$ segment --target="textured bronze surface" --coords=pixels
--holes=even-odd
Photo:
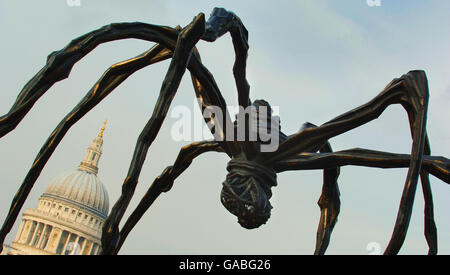
[[[437,234],[434,220],[432,196],[429,179],[429,173],[450,185],[450,160],[444,157],[432,156],[426,130],[426,122],[428,103],[428,86],[425,71],[412,71],[389,83],[384,90],[368,103],[335,118],[320,126],[305,122],[301,131],[290,136],[280,132],[280,145],[275,152],[261,152],[259,141],[243,140],[209,141],[197,142],[182,148],[174,164],[168,167],[154,181],[138,205],[120,230],[119,225],[132,198],[148,151],[160,129],[186,69],[190,72],[194,89],[202,111],[212,105],[222,109],[223,117],[211,117],[204,120],[216,122],[230,120],[226,103],[212,75],[202,63],[199,53],[195,46],[200,39],[213,42],[225,33],[230,33],[235,52],[233,72],[237,88],[239,105],[243,107],[269,105],[263,100],[251,101],[249,95],[250,87],[246,79],[246,65],[248,48],[248,32],[240,19],[233,13],[222,8],[215,8],[207,22],[201,13],[185,28],[178,27],[174,28],[141,23],[117,23],[108,25],[73,40],[64,48],[49,55],[46,64],[23,88],[9,112],[0,118],[0,137],[6,135],[16,127],[42,95],[55,83],[68,77],[74,64],[80,60],[100,44],[116,40],[132,38],[155,42],[155,46],[138,56],[111,66],[76,106],[58,125],[42,147],[16,194],[0,232],[0,244],[4,242],[41,171],[70,127],[97,105],[133,73],[152,64],[171,58],[171,62],[163,83],[152,115],[139,136],[128,172],[122,186],[122,193],[114,205],[104,225],[102,235],[102,254],[117,254],[132,229],[162,192],[168,192],[179,175],[185,171],[197,156],[210,151],[226,153],[231,159],[227,166],[228,174],[223,184],[221,203],[235,216],[244,228],[257,228],[270,218],[272,187],[277,186],[276,175],[281,172],[291,170],[323,169],[323,188],[318,203],[321,213],[316,239],[315,254],[324,254],[330,241],[332,231],[340,211],[339,189],[337,181],[341,166],[350,165],[385,168],[408,167],[408,172],[393,233],[385,254],[397,254],[403,244],[408,228],[419,175],[421,180],[425,203],[425,235],[429,248],[429,254],[437,254]],[[410,155],[357,149],[334,152],[327,140],[378,118],[392,104],[401,104],[408,114],[413,143]],[[225,137],[232,126],[214,122],[211,131]]]

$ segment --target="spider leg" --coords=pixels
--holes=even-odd
[[[195,47],[188,68],[191,73],[192,82],[202,113],[211,106],[219,107],[223,116],[222,118],[216,117],[205,117],[205,122],[213,125],[210,128],[211,133],[218,138],[216,138],[229,156],[234,156],[239,154],[242,151],[237,142],[226,140],[227,134],[227,130],[233,130],[233,126],[227,107],[226,103],[213,76],[201,62],[200,54]]]
[[[393,81],[376,97],[366,104],[342,115],[334,119],[315,129],[306,129],[295,136],[282,143],[277,151],[267,158],[266,163],[270,163],[290,156],[303,151],[307,147],[317,143],[323,142],[328,139],[348,131],[364,124],[379,117],[388,106],[392,104],[401,104],[407,111],[410,119],[412,131],[413,141],[411,156],[412,156],[405,185],[400,203],[399,211],[391,240],[386,249],[385,254],[397,254],[403,243],[410,220],[415,193],[424,151],[424,145],[426,134],[426,118],[428,103],[428,87],[425,72],[421,71],[412,71]]]
[[[172,53],[162,46],[158,44],[139,56],[113,65],[109,68],[84,97],[74,108],[58,125],[41,148],[25,178],[12,201],[11,206],[0,232],[0,243],[3,243],[4,239],[11,229],[23,205],[39,175],[50,157],[71,126],[75,124],[80,119],[89,111],[99,103],[127,78],[136,71],[147,66],[171,57]]]
[[[322,169],[346,166],[348,165],[370,167],[387,169],[396,168],[405,168],[409,167],[412,157],[408,154],[400,154],[357,148],[329,153],[302,153],[286,159],[275,162],[273,167],[277,173],[293,170],[309,170]],[[447,183],[450,184],[450,160],[444,157],[424,155],[421,170],[429,173]]]
[[[175,95],[183,75],[187,67],[193,49],[195,45],[204,33],[205,23],[204,14],[199,14],[188,27],[185,28],[179,35],[173,56],[167,73],[162,85],[160,93],[152,115],[139,136],[127,176],[122,186],[122,194],[116,202],[104,224],[102,237],[103,243],[102,253],[107,254],[113,253],[117,244],[116,234],[119,231],[118,226],[132,197],[137,184],[140,173],[146,157],[147,151],[155,138],[167,114],[172,100]]]
[[[329,243],[332,231],[337,221],[340,210],[340,192],[338,186],[337,179],[340,173],[340,167],[328,168],[323,170],[323,177],[324,183],[322,189],[322,193],[319,199],[318,204],[321,210],[321,216],[317,232],[316,248],[314,254],[321,255],[325,253]],[[332,152],[331,145],[327,142],[325,146],[321,148],[320,152]]]
[[[183,173],[189,166],[195,158],[204,153],[213,151],[218,152],[224,152],[218,141],[203,141],[201,142],[196,142],[186,146],[182,147],[176,160],[172,166],[168,166],[162,173],[161,175],[156,178],[136,208],[128,218],[118,235],[117,246],[111,254],[117,254],[122,246],[128,235],[134,227],[140,220],[145,213],[162,192],[168,192],[171,188],[175,179]]]
[[[432,193],[429,178],[428,172],[422,169],[420,173],[421,182],[424,199],[425,203],[424,216],[424,232],[427,242],[429,248],[428,255],[436,255],[438,250],[437,234],[437,230],[434,218],[433,201]],[[424,147],[424,155],[430,155],[431,153],[428,137],[426,136]]]
[[[316,248],[314,254],[317,255],[323,255],[328,247],[332,232],[337,221],[340,210],[340,193],[337,181],[340,173],[340,167],[333,168],[327,168],[323,170],[323,182],[322,193],[319,199],[318,204],[321,211],[321,215],[317,231]],[[320,153],[329,153],[333,152],[332,148],[328,140],[319,150]]]
[[[205,33],[202,39],[209,42],[213,42],[218,38],[228,32],[230,32],[235,52],[235,62],[233,68],[233,72],[238,92],[238,100],[239,106],[245,108],[251,104],[249,97],[249,91],[250,87],[246,78],[246,64],[249,46],[248,43],[248,32],[244,25],[238,16],[233,13],[222,8],[215,7],[212,12],[211,15],[206,24],[206,28]]]
[[[418,76],[415,80],[410,74],[405,76],[409,81],[400,82],[406,92],[402,99],[402,105],[407,112],[409,117],[411,133],[413,140],[412,150],[411,154],[412,158],[409,168],[407,177],[404,188],[396,221],[391,239],[384,253],[390,255],[398,253],[405,239],[411,217],[417,183],[421,168],[425,145],[427,139],[426,126],[426,121],[428,105],[428,86],[426,77],[423,71],[421,76],[418,72]],[[430,253],[438,247],[433,247],[432,240],[434,231],[430,235],[426,235],[428,243],[430,245]],[[426,179],[422,184],[423,187],[430,184]],[[430,225],[426,220],[425,226]],[[426,199],[430,197],[425,195]]]
[[[433,201],[431,187],[429,180],[428,173],[421,169],[420,174],[421,183],[424,199],[425,204],[424,217],[424,232],[429,248],[428,255],[433,255],[437,254],[438,247],[437,244],[437,230],[436,225],[434,220]],[[417,115],[409,106],[404,104],[404,108],[407,110],[411,133],[411,134],[414,139],[414,127],[416,124]],[[423,155],[431,155],[431,150],[427,133],[424,129],[424,142]]]
[[[340,210],[340,194],[338,186],[337,179],[340,173],[340,167],[336,166],[323,169],[323,182],[322,193],[319,199],[318,204],[321,210],[321,214],[317,231],[316,246],[314,254],[316,255],[320,255],[324,254],[329,244],[332,231],[337,221]],[[310,148],[306,151],[313,153],[318,151],[321,153],[333,153],[332,148],[329,142],[327,140],[324,144]],[[308,122],[303,124],[300,130],[301,131],[308,128],[317,128],[317,126]]]
[[[205,34],[202,39],[206,41],[212,42],[221,36],[228,32],[230,33],[235,53],[235,61],[233,67],[233,73],[235,80],[238,96],[238,105],[244,109],[252,104],[249,96],[250,86],[246,78],[246,69],[249,45],[248,42],[248,31],[238,16],[233,13],[222,8],[213,8],[213,10],[209,19],[206,24]],[[250,143],[247,139],[241,143],[242,148],[250,158],[259,152],[251,141]],[[245,124],[248,125],[248,119]]]

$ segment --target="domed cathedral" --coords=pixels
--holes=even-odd
[[[98,135],[93,141],[92,145],[88,147],[85,157],[76,170],[64,173],[54,179],[39,199],[37,208],[25,210],[16,237],[11,246],[5,247],[8,254],[43,254],[52,255],[56,254],[69,255],[77,254],[90,255],[95,255],[99,253],[101,248],[101,238],[102,226],[108,214],[109,208],[109,202],[107,190],[97,176],[99,160],[102,154],[103,134],[106,124],[106,120]]]

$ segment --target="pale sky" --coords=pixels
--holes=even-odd
[[[439,0],[381,0],[380,7],[369,7],[364,0],[339,1],[325,0],[279,1],[174,1],[170,0],[134,1],[81,0],[81,6],[69,7],[65,0],[30,1],[20,0],[0,0],[0,22],[2,26],[0,114],[6,114],[25,83],[44,66],[48,54],[65,46],[74,38],[113,22],[128,22],[137,21],[168,26],[187,25],[200,11],[208,15],[216,5],[231,10],[239,16],[249,31],[249,52],[247,74],[252,99],[264,99],[280,109],[282,131],[289,135],[296,132],[305,121],[321,124],[372,99],[394,78],[414,69],[425,69],[429,79],[430,99],[427,127],[433,155],[450,157],[450,131],[448,127],[450,96],[450,31],[450,2]],[[179,177],[171,191],[160,196],[129,236],[120,253],[125,254],[312,254],[315,246],[316,231],[320,213],[317,203],[321,191],[322,171],[287,172],[278,175],[278,187],[273,188],[272,216],[267,224],[253,230],[242,229],[235,218],[220,203],[219,196],[228,158],[225,154],[209,153],[196,159],[186,173]],[[168,65],[167,61],[141,70],[129,78],[99,105],[71,128],[40,175],[23,209],[36,207],[38,199],[52,179],[63,172],[76,168],[103,123],[107,119],[99,177],[109,191],[110,208],[118,198],[138,136],[151,114]],[[38,102],[15,130],[0,140],[0,162],[2,181],[0,196],[0,222],[4,220],[12,199],[42,145],[59,122],[87,92],[109,66],[140,54],[151,47],[152,43],[135,40],[122,40],[100,46],[75,65],[69,78],[54,85]],[[342,167],[339,182],[341,197],[341,212],[328,249],[327,254],[369,254],[365,246],[376,241],[383,251],[391,237],[407,169],[388,170],[357,167]],[[379,119],[330,141],[335,151],[358,147],[400,153],[410,153],[411,139],[406,114],[400,106],[391,106]],[[190,142],[175,142],[169,134],[176,119],[169,117],[175,106],[186,106],[194,112],[194,94],[189,75],[186,73],[160,132],[148,153],[136,192],[123,221],[134,208],[153,180],[167,166],[172,164],[182,146]],[[214,43],[199,42],[198,47],[204,63],[213,74],[228,104],[237,105],[237,98],[232,71],[234,52],[229,33]],[[450,187],[431,175],[440,254],[450,254]],[[426,254],[428,250],[423,233],[423,195],[419,184],[408,234],[401,254]],[[7,244],[14,239],[20,218],[7,238]]]

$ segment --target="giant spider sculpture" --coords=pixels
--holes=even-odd
[[[0,232],[1,244],[12,227],[28,195],[44,166],[70,127],[100,102],[128,77],[138,70],[155,63],[172,58],[168,71],[163,82],[153,114],[139,136],[128,172],[122,187],[122,193],[104,224],[102,238],[102,254],[117,254],[129,233],[159,195],[170,190],[175,179],[186,170],[194,158],[205,152],[213,151],[226,153],[231,159],[227,166],[228,173],[221,192],[221,202],[232,214],[236,215],[241,226],[249,229],[259,227],[269,219],[271,208],[271,188],[277,185],[276,174],[288,170],[322,169],[324,179],[322,193],[318,202],[321,212],[316,241],[315,254],[324,254],[340,210],[339,190],[337,180],[341,166],[350,165],[385,168],[409,167],[408,172],[392,237],[384,254],[397,254],[404,241],[410,220],[419,175],[421,180],[425,203],[425,234],[430,254],[437,254],[437,236],[433,213],[433,203],[428,174],[432,174],[445,182],[450,184],[450,159],[431,156],[426,130],[426,121],[428,102],[427,78],[423,71],[412,71],[389,83],[384,90],[368,103],[335,118],[320,126],[305,123],[299,132],[288,136],[279,131],[278,136],[280,143],[275,151],[263,153],[261,140],[224,140],[237,125],[220,123],[229,120],[226,104],[212,75],[202,63],[195,45],[200,39],[212,42],[229,31],[231,35],[236,57],[233,69],[237,89],[239,105],[243,107],[254,106],[259,115],[270,114],[270,105],[263,100],[251,101],[249,97],[249,85],[246,79],[246,63],[248,47],[248,33],[241,21],[235,14],[222,8],[215,8],[207,23],[202,12],[185,28],[160,26],[136,22],[110,24],[73,40],[64,48],[49,55],[45,66],[26,84],[8,113],[0,118],[0,138],[15,128],[38,100],[54,83],[68,77],[73,65],[100,44],[114,40],[132,38],[156,42],[155,46],[137,57],[116,64],[110,67],[77,105],[57,126],[43,146],[15,196]],[[190,71],[195,92],[203,111],[212,106],[218,107],[223,115],[212,115],[205,119],[216,139],[212,141],[197,142],[182,148],[174,164],[168,167],[154,181],[137,207],[119,231],[119,225],[134,193],[146,155],[164,120],[186,68]],[[401,104],[408,114],[413,141],[411,154],[398,154],[360,149],[333,152],[327,140],[378,118],[387,107],[393,104]]]

